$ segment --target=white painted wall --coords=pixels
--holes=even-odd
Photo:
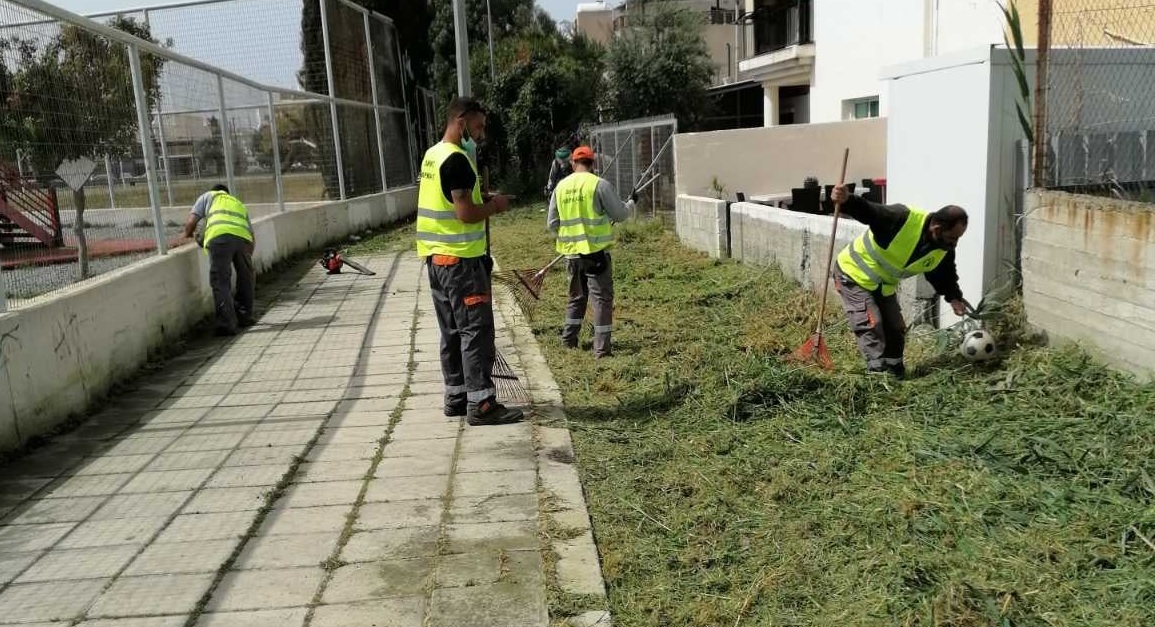
[[[951,53],[1003,41],[1001,17],[996,0],[824,0],[815,3],[814,32],[816,51],[814,74],[811,90],[811,122],[830,122],[844,119],[843,101],[878,96],[880,100],[879,115],[885,117],[890,114],[889,97],[881,75],[883,68],[932,56]]]
[[[810,119],[813,124],[843,120],[842,100],[881,95],[884,87],[879,77],[881,67],[923,57],[923,0],[822,0],[815,3],[814,34],[816,53],[810,103]],[[881,97],[879,115],[886,116],[886,97]]]
[[[11,450],[27,442],[29,438],[49,432],[68,417],[84,411],[94,400],[101,398],[113,384],[132,375],[160,345],[175,340],[213,310],[206,256],[190,244],[36,299],[14,311],[0,314],[0,453]],[[374,226],[391,223],[416,212],[417,188],[409,187],[351,201],[326,203],[267,216],[254,221],[257,241],[253,264],[259,272],[288,257]]]
[[[887,202],[907,204],[931,211],[948,204],[960,205],[970,213],[969,229],[956,251],[962,291],[967,299],[976,305],[995,265],[985,244],[984,234],[991,228],[988,221],[991,75],[989,50],[980,50],[905,64],[890,72],[889,91],[891,109],[888,119]],[[945,306],[942,320],[948,325],[955,320]]]

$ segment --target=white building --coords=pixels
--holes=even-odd
[[[734,48],[738,51],[736,67],[731,69],[729,78],[712,89],[725,113],[711,127],[729,128],[754,126],[750,108],[761,108],[762,126],[826,122],[888,115],[888,103],[882,70],[892,65],[1003,42],[1003,19],[997,0],[735,0],[738,17],[734,30]]]

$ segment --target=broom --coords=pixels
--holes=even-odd
[[[837,228],[840,215],[841,203],[835,203],[833,222],[825,270],[822,276],[822,289],[817,322],[815,332],[804,344],[794,351],[791,357],[798,362],[813,363],[827,370],[832,370],[834,365],[824,339],[824,324],[831,269],[836,241]],[[849,149],[845,148],[841,171],[838,185],[842,186],[845,181]]]

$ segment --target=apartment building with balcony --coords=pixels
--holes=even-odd
[[[718,106],[710,128],[717,129],[827,122],[885,116],[889,112],[881,69],[897,64],[1003,41],[1003,19],[997,0],[736,0],[731,0],[735,15],[732,37],[733,60],[711,90]]]

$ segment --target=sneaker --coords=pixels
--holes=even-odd
[[[468,416],[468,405],[464,402],[460,403],[446,403],[443,408],[444,415],[449,418]]]
[[[497,402],[493,397],[475,405],[471,405],[468,410],[467,423],[472,426],[484,426],[508,424],[521,421],[524,416],[523,412],[519,409],[508,408]]]

